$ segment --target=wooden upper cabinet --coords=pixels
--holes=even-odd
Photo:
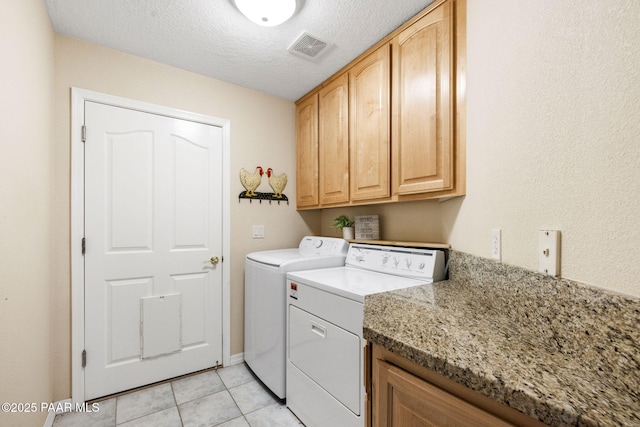
[[[393,195],[408,195],[453,189],[454,184],[455,102],[455,74],[453,20],[453,1],[447,1],[437,7],[393,38],[392,64],[393,86],[392,114],[393,128],[393,180]]]
[[[320,204],[323,205],[349,202],[349,119],[348,114],[349,78],[348,74],[344,73],[319,90],[319,125],[318,129],[319,143],[319,182]]]
[[[318,95],[315,94],[297,104],[296,111],[296,154],[297,158],[296,177],[296,203],[298,208],[303,207],[310,207],[317,206],[319,202],[318,189]]]
[[[390,197],[390,70],[391,66],[390,45],[385,44],[355,64],[349,71],[349,115],[351,200],[358,201]]]
[[[334,76],[297,102],[297,208],[302,209],[451,197],[466,194],[466,0],[437,0]]]

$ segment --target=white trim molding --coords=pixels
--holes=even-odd
[[[72,399],[65,399],[60,401],[55,402],[51,405],[57,410],[53,411],[49,411],[43,427],[52,427],[55,420],[56,415],[67,412],[71,412],[72,404]],[[57,408],[62,408],[62,410],[58,410]]]
[[[232,355],[231,354],[230,360],[228,365],[226,364],[223,366],[231,366],[243,363],[244,361],[244,353],[242,352],[243,353],[239,353]]]
[[[222,173],[223,193],[223,255],[225,261],[223,265],[222,302],[222,364],[226,366],[233,364],[230,353],[230,290],[231,286],[230,273],[231,258],[230,233],[230,120],[223,119],[128,99],[72,87],[71,92],[71,220],[71,247],[72,343],[72,364],[71,368],[72,378],[72,401],[74,405],[85,401],[84,372],[82,365],[82,353],[85,347],[84,278],[84,264],[82,252],[82,240],[84,236],[84,145],[82,141],[82,127],[84,123],[84,103],[89,101],[151,113],[220,127],[223,134],[223,169]]]

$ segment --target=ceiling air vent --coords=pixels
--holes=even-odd
[[[309,60],[316,61],[328,51],[332,45],[332,44],[322,40],[304,31],[288,49],[289,52],[293,54]]]

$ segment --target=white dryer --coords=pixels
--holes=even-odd
[[[429,284],[445,278],[445,255],[443,251],[428,249],[399,247],[353,243],[350,247],[345,266],[333,268],[292,272],[287,275],[288,295],[287,407],[308,427],[338,426],[343,427],[365,427],[364,353],[363,325],[365,296],[382,292]]]
[[[286,341],[286,273],[295,271],[343,266],[349,246],[348,242],[339,238],[304,236],[297,248],[256,252],[248,254],[245,261],[244,360],[250,368],[267,387],[282,400],[286,397],[286,357],[285,353]]]

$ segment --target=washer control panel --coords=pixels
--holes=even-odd
[[[302,253],[309,253],[318,255],[323,254],[329,255],[332,254],[345,254],[348,250],[349,244],[346,240],[339,238],[316,236],[304,236],[299,244],[299,248]]]
[[[443,280],[445,276],[444,252],[440,250],[428,249],[352,243],[349,248],[346,264],[348,266],[406,277],[431,279],[435,281]]]

